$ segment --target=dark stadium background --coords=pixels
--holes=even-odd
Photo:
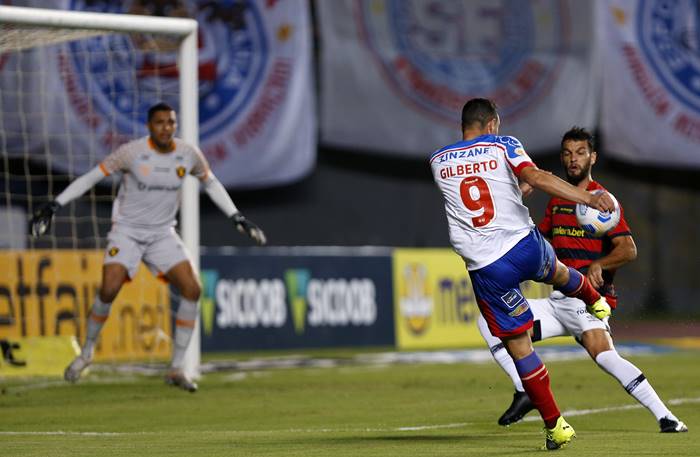
[[[353,246],[370,245],[404,247],[450,247],[442,202],[431,177],[427,161],[391,156],[374,151],[329,148],[320,142],[316,167],[309,175],[295,184],[259,190],[230,191],[235,204],[249,217],[265,229],[271,246]],[[638,166],[606,158],[606,138],[598,137],[599,160],[594,169],[594,177],[610,190],[622,204],[638,248],[638,259],[617,272],[616,282],[621,304],[616,313],[619,318],[654,318],[682,322],[700,318],[697,298],[700,294],[700,266],[698,226],[700,222],[700,171],[689,169],[667,169]],[[201,197],[201,245],[207,247],[232,246],[249,246],[250,242],[238,233],[206,196]],[[31,191],[35,199],[46,198],[47,188],[41,179],[48,172],[43,164],[15,159],[0,164],[0,170],[8,167],[12,173],[34,175]],[[541,167],[562,176],[557,150],[534,154],[535,162]],[[542,215],[548,198],[538,191],[526,200],[535,223]],[[27,184],[15,181],[8,184],[15,203],[26,204]],[[77,247],[96,247],[91,226],[78,233]],[[97,205],[98,216],[108,220],[112,204],[104,201]],[[58,237],[70,235],[71,228],[59,221],[56,228]],[[319,31],[315,30],[316,82],[320,79],[318,73]],[[55,176],[55,190],[61,190],[67,183],[65,177]],[[76,213],[89,212],[88,203],[76,202]],[[106,198],[112,190],[102,187],[96,191]],[[4,173],[0,173],[0,186],[5,186]],[[108,225],[102,224],[100,231],[103,237]],[[455,138],[459,135],[456,123]],[[507,134],[507,125],[501,129]]]

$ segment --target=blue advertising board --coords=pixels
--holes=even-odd
[[[292,252],[281,249],[244,249],[208,251],[201,257],[201,273],[203,288],[201,303],[201,352],[282,348],[395,345],[394,329],[391,250],[374,248],[368,253],[357,253],[363,249],[345,249],[331,248],[322,252],[305,250]]]

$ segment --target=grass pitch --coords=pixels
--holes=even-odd
[[[159,376],[121,375],[105,371],[93,373],[75,386],[52,380],[0,381],[0,456],[299,456],[497,456],[542,455],[543,436],[541,423],[533,411],[524,422],[503,429],[495,421],[513,398],[509,380],[493,362],[481,363],[442,364],[434,363],[386,365],[349,364],[328,368],[316,367],[223,372],[206,375],[200,382],[200,392],[192,394],[165,386]],[[630,357],[646,374],[662,398],[689,427],[690,433],[661,435],[652,414],[638,407],[617,382],[587,359],[547,363],[559,405],[579,436],[561,453],[572,456],[700,456],[700,352],[689,351],[659,355]]]

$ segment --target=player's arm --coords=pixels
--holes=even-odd
[[[637,249],[632,236],[627,235],[625,236],[618,236],[611,238],[612,249],[607,255],[598,259],[590,264],[587,272],[587,276],[594,288],[600,288],[604,285],[602,274],[603,270],[615,269],[637,258]]]
[[[233,220],[234,224],[238,231],[247,235],[260,245],[266,244],[266,237],[263,231],[254,223],[245,217],[237,208],[222,184],[209,170],[204,177],[199,179],[210,198],[225,215]]]
[[[594,194],[590,193],[585,190],[572,185],[558,177],[550,173],[540,169],[533,165],[523,168],[520,172],[519,178],[534,188],[541,190],[553,196],[585,204],[601,211],[610,211],[614,210],[614,204],[609,195],[605,192]]]
[[[55,214],[62,206],[79,197],[108,175],[103,166],[99,165],[75,180],[62,192],[56,198],[56,199],[45,204],[36,211],[33,216],[30,223],[32,236],[39,237],[49,230]]]

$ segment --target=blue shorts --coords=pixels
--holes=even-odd
[[[514,336],[528,330],[532,325],[532,314],[528,303],[520,289],[520,283],[527,280],[534,280],[540,282],[549,282],[555,273],[556,265],[556,258],[554,250],[548,241],[542,237],[538,229],[534,228],[527,236],[522,239],[502,257],[483,268],[469,272],[478,306],[487,323],[492,334],[497,337]]]

